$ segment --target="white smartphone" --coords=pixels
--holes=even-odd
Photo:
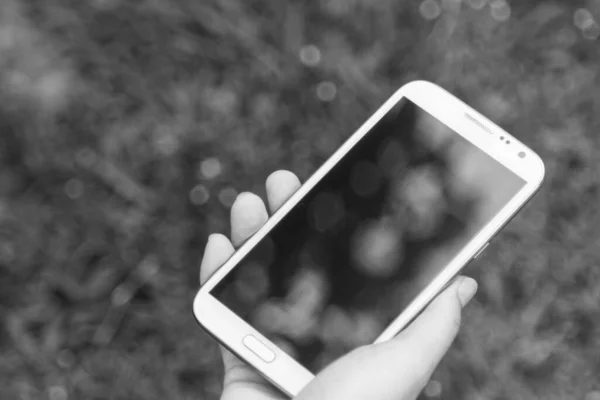
[[[476,111],[441,88],[429,82],[417,81],[403,86],[371,116],[231,258],[200,288],[193,305],[195,318],[208,333],[289,396],[295,396],[327,365],[357,346],[388,340],[404,329],[467,264],[481,253],[495,234],[516,214],[541,186],[544,176],[544,163],[533,151]]]

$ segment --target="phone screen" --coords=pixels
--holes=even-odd
[[[210,293],[221,302],[313,373],[317,373],[333,361],[356,347],[374,342],[377,337],[460,251],[526,184],[524,180],[409,100],[403,98],[332,169]]]

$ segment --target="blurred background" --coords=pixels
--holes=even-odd
[[[416,78],[435,81],[469,103],[537,151],[547,163],[547,181],[541,192],[466,272],[480,281],[480,292],[466,310],[463,327],[455,345],[422,395],[422,399],[600,399],[600,203],[599,73],[600,0],[322,0],[316,1],[246,0],[0,0],[0,399],[217,399],[221,388],[222,367],[216,343],[195,324],[190,305],[198,286],[198,264],[209,232],[229,233],[229,208],[239,192],[251,190],[264,197],[264,180],[274,169],[287,168],[305,179],[400,85]]]

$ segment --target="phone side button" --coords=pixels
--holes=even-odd
[[[252,335],[247,335],[243,340],[243,344],[250,350],[264,361],[269,363],[275,360],[275,353],[272,351],[265,345],[255,337]]]
[[[477,259],[483,252],[487,247],[488,247],[489,243],[488,241],[476,254],[473,258],[473,259]]]

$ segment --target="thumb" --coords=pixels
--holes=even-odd
[[[389,342],[380,344],[386,351],[395,350],[405,351],[404,346],[414,348],[413,353],[422,355],[418,358],[426,364],[418,366],[422,372],[430,372],[427,377],[426,382],[450,347],[460,328],[462,308],[470,301],[477,291],[477,282],[471,278],[461,276],[448,286],[425,310],[409,327]]]
[[[451,345],[459,329],[461,317],[461,310],[475,294],[478,285],[472,278],[459,277],[430,304],[425,310],[406,330],[390,341],[357,349],[333,364],[316,377],[301,394],[298,399],[314,399],[319,398],[338,399],[409,400],[415,399],[427,383],[438,364]]]

